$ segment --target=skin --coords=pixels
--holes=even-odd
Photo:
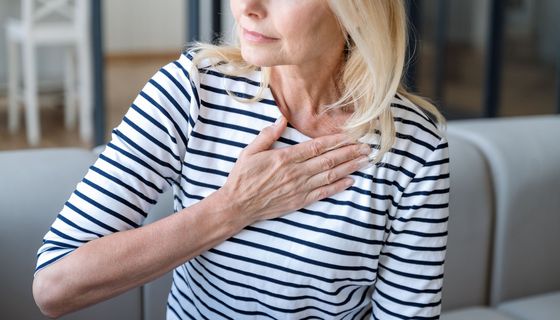
[[[331,114],[328,123],[332,126],[325,128],[318,125],[326,115],[318,115],[321,106],[336,100],[332,73],[340,61],[341,47],[332,43],[338,43],[331,13],[321,0],[286,0],[252,1],[232,0],[232,10],[239,24],[269,36],[264,38],[252,33],[253,44],[242,39],[243,54],[250,62],[272,67],[274,91],[285,117],[280,117],[275,125],[265,128],[242,152],[223,187],[196,204],[149,225],[132,230],[115,233],[87,243],[65,257],[38,272],[33,283],[33,292],[36,303],[46,316],[55,318],[107,299],[144,284],[160,276],[240,232],[245,227],[258,221],[277,217],[338,193],[349,187],[353,182],[349,174],[368,165],[367,156],[371,151],[370,146],[357,144],[343,134],[327,134],[339,131],[335,125],[345,118],[340,114]],[[287,125],[288,119],[316,138],[298,145],[281,149],[271,149],[272,144],[279,138]],[[301,22],[312,22],[309,27]]]
[[[351,114],[350,112],[334,111],[324,112],[324,107],[336,101],[339,97],[339,91],[336,84],[342,61],[345,41],[342,30],[325,0],[270,0],[266,1],[250,0],[230,0],[231,10],[237,23],[243,58],[254,65],[271,67],[271,87],[279,108],[293,126],[303,133],[311,137],[316,137],[339,132],[341,126]]]

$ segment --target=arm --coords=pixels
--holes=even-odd
[[[403,192],[393,221],[380,254],[377,279],[372,297],[372,318],[377,319],[438,319],[440,312],[444,262],[446,249],[447,233],[449,182],[449,163],[447,142],[443,139]]]
[[[82,245],[66,257],[46,267],[37,273],[33,286],[34,297],[45,315],[56,317],[109,298],[152,280],[190,259],[211,248],[237,233],[246,226],[260,220],[273,218],[344,190],[352,184],[352,180],[345,177],[363,166],[364,150],[358,145],[348,145],[331,151],[332,146],[344,143],[341,135],[319,138],[314,141],[285,149],[268,150],[284,129],[287,123],[284,118],[278,126],[266,128],[243,152],[223,187],[202,201],[175,214],[147,226],[111,234]]]
[[[247,225],[259,220],[273,218],[345,189],[352,182],[346,176],[365,164],[356,159],[365,160],[358,146],[342,135],[325,137],[285,149],[268,150],[287,125],[286,119],[282,118],[277,125],[265,128],[254,141],[242,151],[224,186],[209,197],[169,217],[148,226],[140,227],[146,214],[162,192],[172,184],[179,184],[186,147],[199,108],[197,74],[189,74],[189,70],[197,70],[184,55],[180,60],[165,67],[150,80],[134,102],[121,123],[113,132],[111,142],[77,187],[45,237],[43,246],[39,250],[37,268],[33,285],[34,298],[45,315],[56,317],[109,298],[153,279],[230,237]]]

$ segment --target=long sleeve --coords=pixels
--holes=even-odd
[[[440,314],[444,264],[446,250],[449,190],[449,163],[447,142],[443,138],[402,193],[395,215],[387,234],[379,259],[377,279],[372,296],[372,319],[438,319]]]
[[[112,132],[111,140],[73,192],[47,233],[39,250],[36,272],[48,265],[60,259],[85,243],[112,233],[127,230],[141,226],[152,206],[157,202],[158,196],[171,186],[179,187],[182,165],[189,136],[197,116],[199,103],[197,92],[196,76],[190,75],[192,64],[189,56],[183,54],[179,60],[171,63],[159,70],[148,82],[134,101],[121,122]]]

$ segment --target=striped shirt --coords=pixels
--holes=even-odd
[[[447,234],[449,180],[448,143],[431,120],[416,106],[404,98],[396,96],[391,107],[397,132],[396,142],[378,165],[352,173],[355,184],[345,191],[278,218],[252,224],[236,235],[175,269],[167,307],[167,319],[242,319],[246,318],[279,319],[438,319],[440,312],[442,283]],[[257,95],[261,75],[259,70],[241,77],[226,76],[204,62],[194,67],[191,53],[184,53],[178,59],[159,70],[140,92],[121,122],[113,131],[111,140],[66,203],[48,232],[38,253],[37,271],[56,261],[89,241],[116,232],[140,227],[161,193],[172,187],[174,195],[174,210],[179,211],[198,202],[222,186],[243,148],[249,144],[263,128],[270,125],[281,115],[270,90],[266,88],[262,101],[247,103],[233,98],[226,90],[243,97]],[[283,148],[311,139],[289,125],[273,148]],[[379,137],[373,133],[366,141],[375,144]]]

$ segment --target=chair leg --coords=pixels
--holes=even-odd
[[[40,141],[40,123],[39,115],[37,75],[36,62],[36,46],[32,43],[27,42],[29,41],[24,41],[22,48],[23,50],[23,63],[24,95],[24,99],[26,110],[26,127],[28,143],[32,146],[37,146]]]
[[[8,128],[10,133],[15,134],[19,129],[19,117],[19,97],[20,71],[20,64],[18,52],[18,44],[14,41],[8,39],[7,46],[8,50],[7,55],[8,77],[8,92],[7,96],[8,102]]]
[[[80,112],[79,116],[80,134],[82,141],[91,144],[93,143],[93,111],[92,78],[92,64],[90,50],[90,43],[85,36],[78,44],[78,57],[80,92]]]
[[[76,108],[77,110],[76,97],[77,90],[76,81],[76,68],[75,49],[71,47],[65,48],[65,68],[64,91],[64,111],[65,125],[66,129],[71,129],[75,128],[76,122]]]

